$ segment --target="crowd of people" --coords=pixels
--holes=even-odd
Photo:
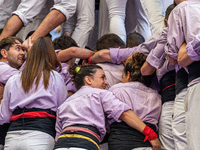
[[[200,28],[200,2],[196,0],[142,0],[138,1],[128,0],[64,0],[60,1],[56,0],[31,1],[27,0],[20,1],[2,0],[0,4],[0,16],[4,16],[0,20],[0,27],[2,27],[0,34],[0,150],[30,150],[34,149],[43,150],[148,150],[199,150],[200,129],[198,125],[200,121],[198,117],[199,104],[198,91],[200,84],[200,71],[198,64],[200,60]],[[54,39],[49,32],[59,27],[60,36]],[[91,47],[89,43],[95,43],[95,48]]]

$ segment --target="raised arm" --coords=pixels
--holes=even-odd
[[[96,63],[95,64],[97,63],[106,62],[112,62],[111,59],[110,54],[110,50],[106,49],[102,50],[101,50],[97,52],[93,55],[91,61],[92,59],[92,63]]]
[[[59,61],[64,62],[72,58],[75,58],[86,59],[93,55],[95,53],[92,51],[84,48],[74,47],[70,47],[70,48],[63,50],[62,50],[57,53],[57,57]]]

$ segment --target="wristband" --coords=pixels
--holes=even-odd
[[[151,142],[150,141],[156,139],[157,137],[157,135],[150,127],[146,126],[145,127],[142,133],[144,136],[145,134],[145,138],[143,142],[144,142],[148,139],[150,143],[151,145]]]
[[[92,61],[92,57],[91,55],[88,59],[88,64],[93,64]]]

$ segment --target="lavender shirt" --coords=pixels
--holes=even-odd
[[[166,59],[164,63],[161,68],[156,70],[156,73],[158,81],[160,82],[161,79],[166,73],[175,69],[175,66],[173,65]]]
[[[116,48],[110,48],[110,55],[111,59],[114,64],[119,64],[124,61],[131,55],[136,52],[145,53],[143,54],[148,55],[151,50],[155,48],[160,39],[162,40],[162,32],[157,32],[154,34],[148,39],[143,43],[138,46],[131,48],[126,48],[122,49]]]
[[[106,88],[107,89],[108,89],[115,84],[123,82],[122,81],[122,74],[124,67],[122,64],[118,65],[110,63],[98,63],[100,64],[96,64],[102,67],[104,72],[105,72],[106,76],[106,81],[107,79],[108,84]]]
[[[20,71],[15,68],[14,68],[10,66],[9,66],[7,62],[0,62],[0,69],[1,67],[0,72],[0,82],[4,84],[6,84],[6,82],[7,82],[9,78],[16,74],[20,73]]]
[[[71,91],[75,93],[77,91],[75,86],[73,82],[71,80],[72,75],[68,72],[68,69],[69,65],[65,63],[61,63],[62,68],[62,72],[61,70],[60,74],[62,77],[66,86],[67,90],[67,91]]]
[[[141,120],[155,125],[157,127],[158,120],[160,116],[161,110],[161,99],[159,94],[154,90],[150,88],[139,82],[128,82],[126,83],[120,83],[113,86],[109,89],[113,94],[123,102],[127,104],[136,114]]]
[[[193,40],[194,41],[189,42],[186,47],[186,50],[189,57],[194,61],[200,61],[200,34],[199,34],[195,36]]]
[[[57,133],[56,136],[56,140],[62,132],[64,128],[68,126],[77,124],[90,125],[95,127],[99,130],[101,138],[102,141],[106,133],[105,118],[108,119],[108,123],[110,124],[114,122],[120,122],[119,118],[123,112],[130,109],[130,107],[120,101],[109,91],[96,88],[93,88],[89,86],[83,86],[83,87],[76,92],[76,93],[71,96],[58,108],[57,112],[56,129]]]
[[[74,84],[71,80],[71,75],[68,71],[68,69],[69,65],[66,63],[61,63],[62,68],[62,72],[61,70],[60,74],[62,77],[65,83],[66,87],[68,91],[76,92],[77,90]],[[55,50],[56,54],[57,53],[62,50],[60,49]],[[58,68],[55,70],[58,71]]]
[[[167,34],[168,28],[164,28],[155,47],[152,49],[147,57],[146,61],[152,66],[157,69],[158,69],[164,64],[165,60],[166,53],[165,52],[165,48],[168,48],[167,43]]]
[[[169,44],[169,48],[165,50],[168,55],[175,59],[177,59],[177,57],[179,49],[183,43],[184,42],[188,43],[192,41],[195,37],[196,35],[200,34],[200,1],[196,0],[186,0],[188,1],[184,1],[177,5],[172,11],[168,19],[168,26],[169,28],[167,36],[167,40]]]
[[[33,85],[29,92],[27,93],[24,92],[20,78],[21,77],[21,73],[13,76],[8,80],[5,87],[3,100],[0,106],[0,124],[8,123],[10,120],[11,115],[12,117],[12,112],[18,107],[22,108],[26,107],[27,108],[34,108],[32,107],[43,109],[50,109],[57,112],[57,108],[65,101],[68,96],[67,90],[63,80],[59,73],[55,71],[52,72],[49,79],[49,84],[47,90],[44,88],[43,81],[43,76],[41,76],[40,82],[39,82],[37,90],[35,92],[35,82],[34,80]]]

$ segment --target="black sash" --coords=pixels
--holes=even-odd
[[[168,72],[161,78],[160,82],[161,90],[162,104],[166,103],[164,102],[173,101],[175,98],[175,80],[176,74],[175,70],[171,70],[173,71]]]
[[[110,134],[108,142],[109,150],[130,150],[134,148],[145,147],[152,147],[148,140],[144,142],[145,136],[141,133],[135,129],[132,128],[124,122],[123,121],[121,122],[115,122],[111,124],[110,129]],[[156,129],[157,128],[153,125],[148,123],[144,123],[147,125],[152,129],[155,131]]]
[[[180,93],[183,89],[187,88],[188,82],[188,73],[184,70],[186,69],[182,68],[176,73],[176,83],[175,87],[176,91],[176,95]]]
[[[24,117],[18,119],[14,121],[11,121],[10,123],[10,127],[8,131],[25,130],[32,130],[41,131],[46,133],[50,135],[54,138],[55,138],[56,131],[55,130],[55,125],[56,119],[51,117],[45,117],[23,118]],[[38,111],[42,112],[46,112],[51,115],[56,116],[56,113],[53,111],[49,109],[44,109],[30,108],[32,109],[24,108],[17,108],[13,113],[13,115],[18,115],[22,114],[23,117],[23,112],[24,113],[33,112],[38,112]]]

